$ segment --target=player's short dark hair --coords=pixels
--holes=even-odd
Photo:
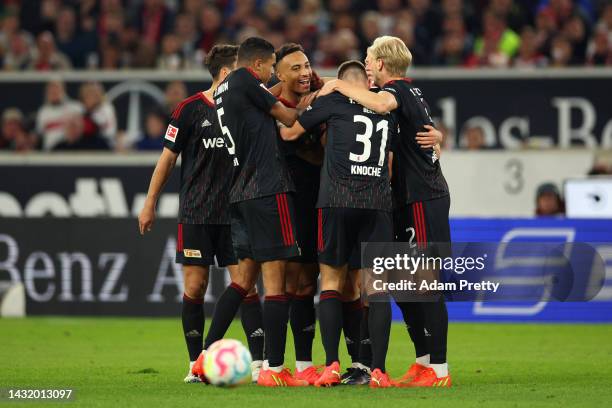
[[[367,73],[365,67],[363,63],[357,60],[350,60],[342,63],[338,68],[337,77],[342,80],[347,74],[351,73],[351,74],[355,73],[363,76],[367,81]]]
[[[267,60],[275,51],[272,44],[264,39],[259,37],[250,37],[241,43],[238,52],[238,62],[242,64],[251,62],[257,59]]]
[[[285,43],[275,52],[276,54],[276,61],[277,63],[283,59],[285,57],[296,52],[300,52],[305,53],[305,52],[302,46],[298,44],[294,43]]]
[[[220,44],[213,47],[207,55],[205,60],[205,64],[213,78],[217,78],[222,68],[226,67],[231,69],[237,58],[238,50],[238,46],[232,45]]]

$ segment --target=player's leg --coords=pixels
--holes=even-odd
[[[231,232],[234,251],[239,260],[239,265],[238,270],[232,278],[232,282],[225,290],[217,301],[213,314],[210,327],[204,343],[204,349],[206,349],[213,343],[223,337],[237,313],[244,299],[250,290],[255,286],[259,272],[259,265],[250,257],[250,248],[248,244],[247,234],[244,213],[243,203],[233,204],[231,209],[232,217],[232,223]]]
[[[430,353],[429,355],[427,340],[425,333],[425,322],[423,313],[420,302],[412,301],[404,301],[398,300],[397,304],[400,310],[410,338],[413,343],[415,351],[415,361],[398,381],[404,383],[408,383],[412,381],[417,374],[429,365]],[[397,209],[394,214],[394,224],[396,241],[403,242],[408,242],[412,245],[417,245],[416,228],[417,224],[415,221],[419,214],[419,210],[418,203],[414,203]]]
[[[321,293],[319,299],[319,318],[322,340],[326,355],[326,366],[319,379],[315,382],[315,386],[330,386],[339,384],[341,380],[338,351],[343,322],[341,293],[344,287],[348,270],[348,263],[351,247],[346,229],[345,219],[347,208],[323,208],[318,210],[318,244]]]
[[[386,371],[386,358],[389,342],[391,323],[391,307],[389,295],[385,292],[377,290],[371,283],[372,272],[365,268],[362,272],[365,276],[363,289],[366,293],[369,304],[368,319],[372,351],[371,376],[370,387],[377,388],[385,388],[393,385]],[[378,242],[393,242],[393,225],[391,212],[372,210],[355,210],[362,223],[358,231],[359,243]]]
[[[212,255],[212,241],[207,230],[204,225],[184,224],[179,224],[176,261],[183,265],[183,299],[181,315],[182,326],[190,361],[188,374],[183,381],[188,383],[201,382],[200,376],[193,374],[192,370],[203,349],[203,335],[205,323],[204,308],[204,296],[207,288],[209,275],[209,265],[214,262]]]
[[[371,349],[367,321],[367,317],[366,306],[362,300],[361,291],[361,270],[355,268],[349,271],[349,277],[346,282],[345,287],[343,307],[343,329],[347,346],[347,350],[352,360],[352,364],[342,376],[342,384],[349,385],[361,385],[370,383]],[[364,295],[363,300],[367,300]]]
[[[348,273],[342,292],[343,326],[343,332],[348,353],[350,357],[353,366],[359,363],[359,340],[360,324],[362,313],[362,306],[358,282],[359,269],[351,269]]]
[[[316,322],[316,312],[314,304],[314,297],[317,288],[318,268],[318,264],[306,263],[288,262],[287,267],[288,272],[293,266],[298,265],[298,273],[295,280],[291,284],[287,282],[287,293],[291,294],[290,305],[290,323],[294,340],[296,363],[295,377],[301,379],[308,381],[311,385],[318,379],[320,374],[314,366],[312,360],[312,348],[315,334]]]
[[[252,365],[252,375],[255,382],[263,362],[263,354],[264,340],[262,309],[256,286],[253,286],[244,299],[240,308],[240,313],[241,321],[247,340],[249,349],[253,360]],[[240,281],[238,261],[234,251],[231,232],[231,227],[228,225],[209,226],[214,230],[213,236],[215,243],[215,254],[219,267],[227,267],[232,282]]]
[[[299,255],[299,249],[294,234],[295,228],[292,196],[288,194],[276,194],[278,195],[259,198],[244,202],[245,210],[245,221],[247,225],[248,240],[254,259],[261,264],[265,294],[263,310],[263,323],[265,334],[265,352],[267,361],[259,375],[258,384],[264,386],[307,386],[308,382],[295,379],[288,370],[284,369],[284,356],[287,327],[289,315],[289,300],[285,292],[285,279],[286,259],[290,259]]]
[[[436,297],[425,302],[421,302],[422,314],[425,328],[428,334],[426,338],[430,359],[428,369],[421,371],[409,385],[414,386],[451,386],[451,380],[448,369],[447,358],[448,314],[443,294],[439,293]],[[421,203],[416,207],[416,212],[422,221],[420,233],[423,243],[428,245],[435,244],[433,248],[434,255],[444,257],[449,255],[450,229],[448,218],[451,199],[447,196]]]

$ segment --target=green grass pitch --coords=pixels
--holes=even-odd
[[[329,389],[267,389],[249,385],[230,389],[181,383],[186,371],[186,355],[179,319],[85,318],[28,318],[24,319],[0,319],[0,388],[75,388],[75,401],[45,404],[72,407],[234,407],[366,407],[442,407],[487,406],[502,407],[545,406],[607,406],[612,399],[612,325],[586,325],[452,324],[450,328],[449,356],[454,385],[451,389],[399,389],[371,390],[366,387],[337,387]],[[387,364],[391,376],[400,376],[413,359],[412,348],[404,328],[399,324],[394,324]],[[315,363],[323,362],[323,352],[318,333],[315,342]],[[245,340],[240,325],[234,322],[228,337]],[[293,368],[292,342],[289,338],[287,350],[288,366]],[[41,404],[34,402],[12,404],[3,400],[0,406],[36,406]],[[345,347],[341,344],[343,362],[348,363]]]

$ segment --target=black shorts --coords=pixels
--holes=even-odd
[[[380,210],[343,208],[319,208],[318,213],[318,258],[320,263],[332,266],[341,266],[347,264],[350,270],[361,268],[361,244],[367,242],[391,242],[393,238],[392,216],[390,212]]]
[[[395,210],[394,215],[395,240],[401,242],[409,242],[415,244],[418,248],[423,249],[432,243],[442,244],[451,242],[451,238],[449,220],[450,196],[446,196],[426,201],[415,202],[406,205]]]
[[[320,174],[321,167],[302,160],[296,159],[300,163],[294,165],[291,169],[296,191],[294,194],[295,202],[295,218],[297,239],[301,249],[301,255],[289,261],[304,263],[317,263],[317,247],[316,243],[317,231],[317,213],[316,204],[318,197]]]
[[[289,259],[301,255],[295,232],[295,218],[293,196],[289,192],[273,195],[240,202],[232,204],[231,209],[232,237],[235,253],[239,259],[250,258],[258,262]]]
[[[177,247],[176,262],[185,265],[200,265],[204,266],[215,265],[215,256],[217,261],[217,266],[221,267],[231,265],[237,264],[237,259],[234,253],[231,235],[231,229],[229,225],[195,224],[182,224],[178,223]]]

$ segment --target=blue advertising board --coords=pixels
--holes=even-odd
[[[612,220],[545,218],[523,219],[504,219],[459,218],[451,220],[452,242],[547,242],[590,243],[604,262],[605,270],[604,284],[592,300],[577,302],[535,301],[531,302],[489,302],[485,300],[476,302],[448,302],[449,318],[453,321],[492,322],[612,322]],[[399,311],[394,308],[394,319],[402,319]]]

